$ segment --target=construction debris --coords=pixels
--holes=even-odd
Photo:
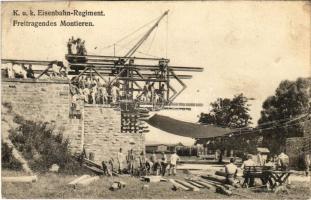
[[[142,178],[144,181],[156,183],[157,182],[159,182],[163,180],[164,182],[165,178],[164,180],[161,176],[143,176]]]
[[[12,177],[2,177],[2,182],[6,182],[19,183],[27,183],[36,182],[38,178],[37,178],[36,174],[35,176],[28,176]]]
[[[126,183],[122,181],[114,181],[109,189],[113,191],[123,188],[126,186]]]

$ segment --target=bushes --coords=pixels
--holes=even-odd
[[[25,159],[27,159],[30,166],[34,171],[45,172],[50,168],[52,164],[57,164],[60,168],[60,172],[69,173],[75,173],[80,167],[78,163],[73,159],[69,150],[69,141],[66,139],[64,139],[62,133],[55,127],[54,123],[42,122],[37,122],[26,120],[20,116],[16,116],[14,121],[20,125],[19,128],[10,131],[9,137],[12,142],[17,149],[17,150],[21,152]]]
[[[2,169],[6,169],[21,170],[22,168],[21,164],[12,156],[12,148],[10,148],[7,144],[2,142],[1,145],[1,152],[2,160],[1,158],[2,165]]]

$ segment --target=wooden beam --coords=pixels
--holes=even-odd
[[[2,182],[6,183],[5,182],[21,183],[28,183],[35,182],[37,181],[37,177],[36,175],[34,176],[27,176],[11,177],[2,177]]]
[[[67,184],[70,185],[74,185],[78,183],[78,182],[82,180],[90,177],[90,175],[83,175],[75,179],[69,183]]]
[[[120,59],[128,59],[145,60],[150,60],[161,61],[159,60],[169,61],[169,59],[161,58],[155,58],[139,57],[129,57],[115,56],[111,56],[95,55],[86,55],[82,56],[71,54],[66,54],[67,57],[78,58],[82,58],[84,57],[93,59],[91,58],[103,58],[119,60]]]

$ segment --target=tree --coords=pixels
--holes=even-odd
[[[249,99],[242,94],[238,94],[240,95],[235,95],[233,99],[225,98],[219,98],[214,102],[211,103],[212,110],[208,113],[201,113],[200,120],[199,118],[199,123],[207,125],[213,125],[220,126],[226,128],[236,129],[249,127],[251,123],[252,118],[249,114],[249,104],[247,104]],[[214,142],[209,145],[209,148],[216,149],[220,149],[221,151],[220,162],[222,162],[222,156],[225,149],[233,149],[238,150],[236,149],[244,150],[249,148],[245,147],[251,144],[244,139],[246,138],[238,137],[233,137],[231,138],[224,138],[219,140],[215,140]]]
[[[264,130],[267,129],[269,130],[263,131],[264,135],[263,144],[269,148],[272,153],[278,153],[281,146],[285,146],[286,138],[290,137],[301,136],[302,134],[302,124],[297,124],[289,126],[286,126],[286,122],[296,116],[310,112],[311,104],[311,77],[307,78],[299,78],[295,81],[285,80],[281,82],[276,90],[274,95],[267,98],[263,103],[260,120],[259,118],[258,122],[258,126]]]
[[[219,98],[214,102],[211,103],[212,110],[208,113],[201,113],[200,120],[199,118],[199,123],[204,124],[212,124],[223,127],[234,128],[241,128],[248,127],[251,123],[251,117],[249,114],[249,105],[247,104],[248,100],[249,99],[242,95],[244,94],[238,94],[240,95],[235,95],[233,99],[225,98]]]

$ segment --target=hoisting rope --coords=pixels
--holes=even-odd
[[[117,43],[119,43],[123,41],[139,31],[152,23],[159,19],[161,17],[158,17],[148,22],[132,32],[126,35],[117,41],[109,45],[103,47],[100,49],[105,49],[110,48],[115,46],[113,45],[120,45]]]
[[[165,57],[167,60],[168,56],[167,57],[168,49],[168,14],[166,17],[166,39],[165,44],[166,42],[165,46],[166,44],[166,57]]]

